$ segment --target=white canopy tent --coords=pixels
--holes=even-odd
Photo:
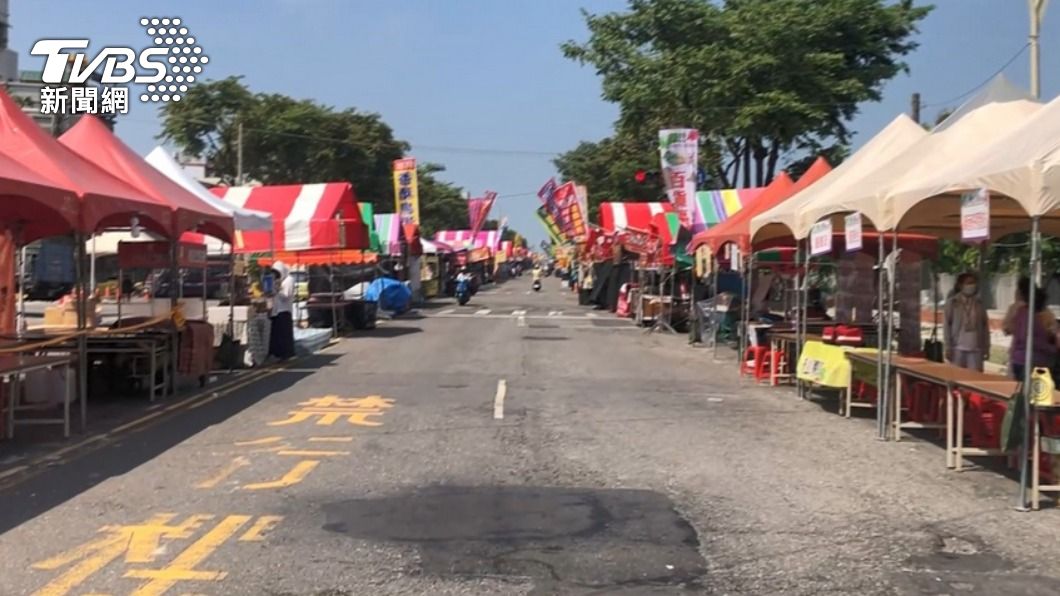
[[[1041,231],[1060,236],[1060,159],[1060,98],[1057,98],[999,136],[992,142],[978,145],[966,156],[917,179],[903,179],[891,189],[892,200],[897,209],[895,223],[899,228],[917,231],[924,227],[947,228],[959,234],[959,194],[984,187],[991,193],[990,212],[993,236],[997,237],[1013,229],[1027,230],[1030,217],[1040,217]]]
[[[238,207],[212,194],[201,184],[189,175],[183,168],[166,150],[159,146],[152,150],[145,158],[148,163],[167,177],[216,209],[231,215],[234,220],[236,230],[249,231],[269,231],[273,229],[271,215],[260,211],[255,211]]]
[[[919,199],[898,200],[893,191],[900,186],[918,187],[941,170],[954,163],[964,163],[1000,130],[1012,130],[1041,108],[1041,104],[1025,99],[1008,101],[992,102],[963,113],[958,120],[947,119],[945,124],[898,152],[889,160],[879,160],[876,168],[846,185],[841,193],[825,193],[801,207],[796,217],[795,237],[805,237],[816,222],[829,216],[854,212],[862,214],[877,230],[895,230],[900,219]],[[941,236],[947,235],[926,225],[917,227],[918,232]],[[843,229],[841,219],[835,229]]]
[[[926,136],[927,132],[906,115],[900,115],[844,162],[811,186],[775,207],[753,218],[750,225],[752,243],[776,237],[792,236],[797,239],[805,238],[809,233],[809,226],[800,226],[802,211],[812,204],[827,204],[841,199],[857,189],[863,179],[880,165],[895,157]]]

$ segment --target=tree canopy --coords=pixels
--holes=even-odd
[[[659,128],[690,127],[701,131],[701,164],[713,187],[746,187],[767,185],[783,164],[821,154],[840,154],[851,139],[849,124],[861,102],[878,100],[884,84],[907,67],[901,59],[918,45],[910,38],[932,7],[914,6],[912,0],[724,0],[629,0],[629,11],[597,15],[584,13],[590,36],[585,43],[570,41],[562,45],[564,56],[595,68],[602,78],[603,98],[621,107],[614,137],[645,152],[653,151]],[[585,150],[594,148],[584,144],[556,161],[564,176],[576,161],[585,161]],[[608,186],[607,176],[582,181],[588,184]],[[601,142],[596,147],[602,154],[608,148]]]
[[[159,137],[171,142],[187,154],[204,158],[212,174],[231,184],[237,181],[239,123],[243,125],[243,175],[266,184],[291,184],[345,181],[353,182],[359,201],[371,202],[378,214],[394,210],[392,162],[404,156],[409,149],[409,144],[394,137],[393,131],[378,114],[361,112],[353,108],[339,110],[307,99],[296,99],[280,94],[253,93],[237,76],[192,86],[180,102],[169,102],[163,108],[163,128]],[[467,227],[467,204],[459,187],[438,179],[435,175],[445,169],[441,164],[425,163],[417,168],[422,233],[427,237],[442,229],[460,229]]]

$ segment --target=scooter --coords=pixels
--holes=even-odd
[[[469,281],[465,280],[459,280],[456,287],[455,294],[459,304],[462,306],[467,304],[471,296],[471,290]]]
[[[542,286],[542,285],[540,280],[537,280],[533,281],[532,286],[533,291],[537,292],[541,290]]]

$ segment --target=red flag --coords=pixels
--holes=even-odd
[[[472,199],[469,203],[469,211],[472,234],[472,238],[477,238],[478,233],[485,222],[498,193],[491,191],[487,191],[485,197],[480,199]]]

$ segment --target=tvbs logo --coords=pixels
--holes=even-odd
[[[180,18],[143,17],[139,22],[153,42],[152,46],[139,50],[121,46],[109,46],[102,48],[94,57],[85,52],[91,41],[87,39],[41,39],[34,44],[30,54],[46,57],[42,80],[47,85],[83,85],[91,79],[103,85],[139,84],[146,85],[146,92],[139,98],[144,101],[179,101],[181,96],[202,72],[209,59]]]

